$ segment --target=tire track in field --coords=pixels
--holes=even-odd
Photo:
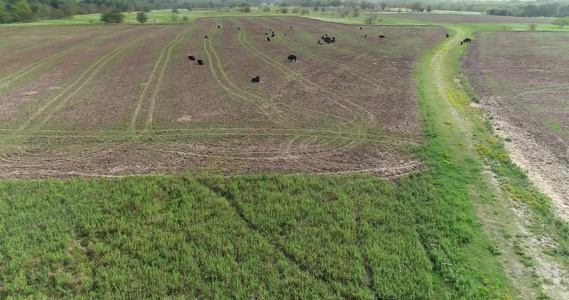
[[[144,102],[145,95],[152,84],[157,70],[162,63],[162,69],[159,74],[153,91],[151,95],[149,113],[143,132],[146,132],[148,127],[152,121],[155,102],[162,82],[165,70],[170,58],[172,48],[182,41],[188,30],[186,29],[178,34],[176,38],[162,48],[159,57],[154,66],[151,72],[150,77],[141,93],[134,111],[127,131],[134,135],[135,133],[136,123]],[[167,49],[167,56],[163,64],[162,60]]]
[[[13,142],[14,134],[25,130],[30,124],[33,121],[46,111],[48,111],[47,116],[32,129],[32,132],[36,132],[51,119],[56,112],[80,91],[83,87],[87,85],[92,78],[112,59],[127,49],[143,40],[148,36],[157,32],[151,32],[141,36],[121,45],[104,55],[92,64],[72,83],[57,95],[49,100],[20,126],[14,130],[7,140]],[[159,32],[163,31],[167,28],[159,30]],[[71,93],[66,94],[71,91]]]
[[[368,288],[372,293],[374,299],[377,298],[377,292],[374,277],[373,269],[370,264],[368,257],[363,248],[361,232],[361,226],[362,210],[363,210],[361,200],[359,198],[355,200],[356,216],[355,223],[356,221],[355,235],[356,233],[356,241],[360,254],[362,257],[362,262],[364,269],[364,276],[368,284]]]
[[[210,69],[219,86],[232,95],[245,101],[253,103],[268,119],[270,121],[277,124],[288,123],[288,120],[282,116],[284,115],[276,106],[260,96],[253,94],[241,89],[235,84],[230,79],[223,69],[220,59],[212,44],[213,35],[218,31],[214,27],[208,34],[209,39],[204,39],[204,50],[208,58]]]
[[[232,195],[209,185],[201,179],[198,179],[198,183],[208,189],[216,195],[226,200],[229,205],[250,230],[258,234],[275,252],[280,254],[284,258],[286,259],[289,264],[294,266],[306,275],[321,283],[326,288],[331,292],[338,294],[342,294],[343,297],[350,298],[346,295],[332,286],[324,276],[317,274],[315,274],[301,264],[294,255],[288,252],[283,245],[271,242],[260,230],[245,214],[244,209]]]
[[[122,32],[117,34],[109,36],[105,36],[99,37],[91,41],[74,47],[58,53],[43,59],[38,62],[23,68],[16,72],[5,77],[0,80],[0,88],[6,87],[14,81],[38,69],[43,67],[51,62],[67,55],[74,52],[87,48],[100,42],[100,41],[115,37],[123,33]]]
[[[254,47],[244,36],[245,34],[245,30],[244,26],[240,25],[241,29],[239,32],[240,36],[239,39],[241,43],[245,48],[265,62],[286,75],[295,79],[301,84],[310,90],[319,93],[327,95],[325,98],[337,105],[348,111],[353,115],[352,122],[361,130],[361,126],[365,126],[371,124],[375,117],[372,113],[361,106],[350,101],[332,92],[318,84],[311,81],[290,68]],[[358,123],[359,115],[352,109],[341,103],[342,102],[354,107],[361,111],[368,116],[366,123]],[[338,100],[331,99],[333,98]]]
[[[353,105],[354,104],[340,97],[333,93],[331,93],[326,89],[319,85],[310,81],[291,69],[267,55],[258,50],[248,42],[244,35],[245,35],[245,29],[242,24],[238,24],[241,29],[239,32],[239,40],[243,46],[253,54],[276,69],[293,78],[302,85],[309,90],[318,93],[322,93],[334,96],[340,98],[340,102],[329,97],[331,96],[325,96],[326,99],[350,112],[353,116],[350,122],[341,125],[354,125],[356,132],[360,133],[364,130],[358,120],[358,115],[355,111],[340,103],[341,101],[345,101]],[[367,123],[362,126],[365,126],[371,123],[373,119],[369,118]],[[374,116],[368,111],[368,112],[372,118]],[[360,140],[356,139],[355,142],[361,142]],[[358,143],[353,146],[356,147]]]

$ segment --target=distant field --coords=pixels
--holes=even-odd
[[[524,23],[528,24],[532,23],[541,24],[551,24],[551,18],[529,18],[505,16],[497,16],[477,14],[478,15],[466,14],[461,14],[429,13],[380,13],[377,15],[393,18],[405,19],[435,23],[498,23],[502,24],[513,23]]]
[[[389,177],[420,168],[420,163],[409,154],[410,147],[421,142],[411,78],[412,65],[419,54],[444,36],[444,29],[427,27],[364,27],[332,24],[301,18],[224,18],[220,19],[201,19],[189,26],[121,27],[7,28],[0,31],[0,39],[7,41],[0,50],[0,96],[5,106],[0,115],[3,177],[24,176],[107,175],[185,170],[221,170],[227,173],[276,170],[288,172],[306,171],[339,173],[365,170]],[[324,33],[336,37],[337,43],[318,46],[317,41]],[[187,59],[189,53],[206,62],[203,67]],[[277,32],[271,43],[266,40],[269,27]],[[289,53],[299,56],[296,63],[286,61]],[[251,78],[261,75],[261,84],[251,84]],[[388,36],[384,41],[377,38],[380,33]]]
[[[465,63],[465,71],[475,91],[480,97],[481,104],[493,118],[493,123],[502,136],[512,138],[510,151],[521,159],[520,163],[535,176],[534,180],[552,195],[563,211],[564,216],[569,216],[569,161],[569,82],[569,58],[566,54],[569,49],[569,36],[565,33],[492,33],[478,35],[472,45]]]

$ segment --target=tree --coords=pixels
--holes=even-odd
[[[348,16],[349,12],[348,10],[343,10],[340,14],[341,17],[344,18]]]
[[[148,18],[147,14],[144,12],[138,12],[136,18],[139,23],[144,24],[146,21],[147,23]]]
[[[354,9],[353,11],[353,15],[356,19],[359,15],[360,14],[358,9]]]
[[[171,17],[173,22],[176,22],[178,19],[178,14],[173,13]]]
[[[431,5],[429,5],[426,7],[426,11],[430,13],[433,9]]]
[[[323,8],[322,6],[321,11],[323,14],[326,12],[326,8],[324,7]]]
[[[366,1],[362,1],[360,4],[360,8],[365,10],[366,9],[374,9],[374,4],[370,2]]]
[[[423,12],[425,10],[423,6],[423,3],[419,2],[414,2],[410,4],[409,3],[408,8],[413,11]]]
[[[283,14],[287,14],[288,12],[288,8],[287,7],[283,7],[282,9],[281,7],[281,11]]]
[[[302,14],[300,15],[309,15],[309,10],[307,9],[302,9],[300,13]]]
[[[293,15],[294,14],[298,14],[300,12],[300,8],[296,7],[295,6],[292,10]]]
[[[385,10],[386,7],[387,9],[388,3],[385,2],[381,2],[380,5],[382,10]]]
[[[263,8],[263,12],[270,12],[270,10],[269,6],[264,6]]]
[[[318,6],[316,6],[315,8],[314,6],[314,11],[317,12],[320,10]]]
[[[178,14],[179,12],[179,11],[177,7],[173,7],[171,11],[173,12],[171,13]]]
[[[537,24],[533,23],[532,23],[528,26],[530,26],[530,30],[533,31],[535,31],[537,27]]]
[[[149,6],[145,6],[142,8],[142,12],[147,13],[151,12],[151,10]]]
[[[115,8],[101,15],[101,21],[102,21],[106,23],[121,23],[123,22],[125,17],[124,12],[123,14],[121,10]]]
[[[554,25],[560,26],[559,27],[560,29],[564,27],[565,25],[569,25],[569,17],[565,17],[567,18],[558,18],[553,20],[552,23]]]
[[[185,16],[184,15],[183,20],[186,24],[187,23],[189,19],[187,18],[189,17]]]

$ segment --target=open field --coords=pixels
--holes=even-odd
[[[411,77],[412,66],[418,55],[444,36],[444,29],[429,27],[366,27],[364,31],[352,26],[325,23],[301,18],[212,18],[199,20],[189,26],[145,27],[70,27],[52,39],[46,37],[54,28],[9,28],[0,38],[15,40],[0,59],[0,96],[5,106],[0,116],[2,151],[1,177],[36,177],[78,175],[114,175],[185,170],[214,170],[229,173],[245,173],[253,171],[320,172],[338,173],[366,171],[393,178],[421,167],[408,150],[421,142]],[[324,33],[337,37],[336,44],[318,45],[317,41]],[[205,66],[199,66],[186,58],[189,53],[205,61]],[[268,43],[265,34],[270,26],[278,34]],[[16,39],[24,34],[37,38],[38,43]],[[296,54],[299,59],[296,63],[287,61],[288,54]],[[263,79],[259,85],[249,81],[258,74]],[[378,34],[388,35],[386,40],[377,39]]]
[[[483,23],[506,24],[523,23],[528,24],[532,23],[541,24],[551,24],[551,18],[529,18],[505,16],[499,16],[476,14],[478,15],[466,14],[457,14],[435,13],[380,13],[377,15],[387,17],[413,20],[432,23]]]
[[[535,189],[524,172],[509,159],[505,138],[498,135],[482,108],[469,102],[479,100],[462,75],[459,62],[471,45],[459,45],[464,37],[474,37],[476,48],[487,39],[473,33],[504,30],[500,23],[446,23],[434,28],[421,21],[385,18],[385,24],[420,24],[424,26],[349,26],[298,18],[239,17],[238,13],[230,18],[200,19],[189,25],[161,26],[2,27],[0,31],[0,61],[0,97],[6,108],[0,112],[0,174],[4,177],[98,177],[94,178],[2,179],[0,187],[0,298],[223,298],[256,299],[274,298],[369,299],[569,299],[569,225],[556,216],[547,197]],[[540,52],[564,54],[554,35],[547,39],[535,34],[524,43],[546,40]],[[318,18],[352,24],[363,23],[366,16],[341,18],[328,14]],[[564,72],[541,73],[526,57],[514,61],[547,78]],[[326,33],[337,38],[335,45],[317,45],[316,39]],[[119,176],[152,172],[167,173],[185,170],[190,172],[167,175]],[[186,60],[188,53],[206,61],[201,67]],[[520,23],[507,30],[527,30],[527,24]],[[291,52],[299,57],[297,63],[285,61]],[[276,36],[267,42],[268,27],[276,30]],[[256,75],[262,76],[259,85],[249,82]],[[231,176],[212,175],[202,171],[222,172]],[[170,11],[157,11],[162,16],[165,21]],[[508,53],[509,45],[494,52]],[[556,122],[549,127],[562,131]],[[547,81],[537,83],[551,89]],[[552,26],[541,24],[538,31]]]
[[[480,104],[493,118],[492,122],[502,136],[511,140],[507,145],[516,162],[528,171],[534,182],[552,197],[564,218],[569,218],[569,85],[567,81],[569,74],[569,60],[565,54],[569,49],[569,35],[561,33],[525,33],[495,33],[478,35],[471,47],[468,57],[465,61],[465,71],[474,89],[480,97]]]

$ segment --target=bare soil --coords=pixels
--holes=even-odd
[[[569,96],[569,82],[569,60],[565,54],[568,49],[569,36],[562,33],[525,33],[497,33],[480,35],[473,43],[464,62],[465,71],[474,89],[481,98],[480,105],[493,119],[492,121],[499,135],[512,140],[506,143],[514,161],[528,171],[530,177],[542,191],[553,199],[563,218],[569,219]]]
[[[378,15],[390,18],[396,18],[438,23],[496,23],[500,24],[515,23],[524,23],[528,24],[532,23],[541,24],[551,24],[551,18],[532,18],[520,17],[504,16],[482,15],[453,14],[431,13],[380,13]]]
[[[411,147],[422,143],[411,76],[413,62],[431,45],[444,36],[444,29],[421,26],[398,28],[365,27],[370,35],[385,34],[387,39],[364,39],[357,27],[298,18],[223,18],[198,20],[190,26],[148,27],[153,29],[134,34],[121,34],[86,46],[84,50],[46,63],[44,67],[18,77],[18,70],[5,71],[12,79],[0,93],[1,100],[16,104],[3,113],[0,132],[0,177],[120,176],[138,174],[204,170],[226,174],[260,172],[285,172],[338,173],[367,172],[388,178],[395,178],[422,168],[420,161],[410,153]],[[336,37],[337,43],[318,46],[317,39],[325,33]],[[205,61],[203,67],[187,59],[189,54]],[[269,26],[277,34],[270,42],[266,41]],[[297,62],[286,61],[289,54],[297,54]],[[34,65],[33,60],[21,66],[21,71]],[[261,75],[261,83],[255,84],[250,79]],[[94,29],[93,36],[110,35],[105,31],[98,33]],[[60,70],[53,77],[52,70]],[[19,33],[12,30],[7,35]]]

